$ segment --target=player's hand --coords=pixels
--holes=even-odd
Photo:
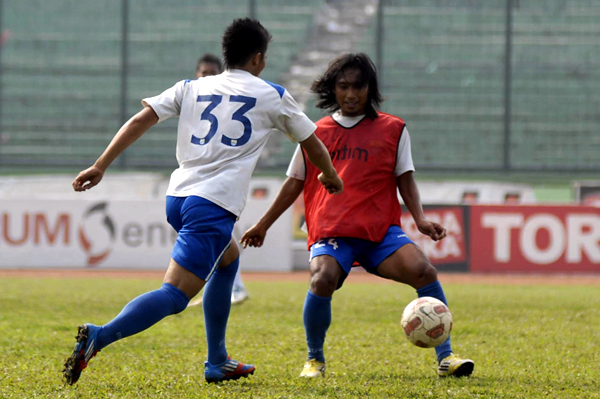
[[[421,233],[430,237],[433,241],[437,241],[441,240],[446,237],[446,229],[441,225],[437,223],[427,220],[423,220],[416,224],[418,228]]]
[[[336,174],[332,177],[328,177],[323,173],[318,174],[318,179],[323,186],[328,192],[330,194],[341,194],[343,191],[343,186],[344,184],[341,178]]]
[[[97,185],[102,179],[104,174],[103,170],[95,166],[92,166],[84,170],[79,173],[72,183],[73,189],[78,192],[82,192],[87,190]]]
[[[263,227],[258,224],[256,224],[249,229],[245,232],[240,240],[240,245],[241,243],[244,249],[248,246],[255,247],[261,247],[263,244],[267,233],[267,229]]]

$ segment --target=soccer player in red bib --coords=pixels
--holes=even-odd
[[[409,134],[403,119],[377,110],[382,99],[378,89],[376,70],[367,54],[345,54],[331,62],[326,72],[312,84],[312,91],[318,95],[317,107],[334,113],[317,122],[317,135],[327,147],[334,166],[345,183],[344,192],[338,196],[328,196],[315,179],[319,171],[306,160],[306,153],[298,147],[287,171],[287,178],[274,202],[258,223],[247,231],[242,238],[243,246],[262,246],[269,226],[304,192],[305,214],[310,252],[311,283],[304,305],[303,316],[308,347],[308,357],[300,377],[318,377],[325,373],[324,340],[331,321],[331,301],[333,293],[342,286],[354,263],[358,263],[370,273],[414,287],[419,297],[430,296],[447,303],[443,290],[437,278],[437,271],[424,254],[403,232],[400,225],[401,207],[398,198],[398,189],[420,232],[437,241],[443,239],[447,233],[444,227],[425,218],[414,178]],[[453,353],[449,339],[436,348],[439,376],[469,376],[475,367],[472,360],[460,358]]]

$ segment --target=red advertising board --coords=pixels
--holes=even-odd
[[[516,272],[539,273],[558,272],[562,273],[579,272],[600,272],[600,207],[578,206],[471,206],[470,211],[470,237],[471,259],[470,270],[474,272]]]
[[[402,228],[405,232],[425,253],[430,261],[440,270],[468,271],[468,261],[466,241],[467,233],[465,230],[466,224],[464,213],[464,208],[460,206],[424,206],[424,214],[427,219],[438,223],[445,227],[447,231],[447,236],[443,240],[435,242],[431,238],[420,233],[412,217],[408,211],[404,209],[401,220]]]

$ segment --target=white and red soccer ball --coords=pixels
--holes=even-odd
[[[401,323],[404,332],[410,342],[419,347],[424,348],[433,348],[445,342],[449,336],[452,328],[452,314],[446,305],[439,300],[432,297],[421,297],[408,304],[403,313]]]

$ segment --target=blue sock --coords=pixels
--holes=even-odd
[[[435,281],[417,290],[418,297],[430,296],[439,300],[448,306],[443,290],[439,281]],[[450,336],[445,342],[435,348],[436,353],[437,357],[438,363],[446,357],[452,353],[450,340]]]
[[[183,311],[187,306],[189,299],[183,292],[171,284],[163,283],[160,289],[154,290],[141,295],[129,302],[115,318],[104,326],[100,327],[97,337],[97,348],[101,349],[114,342],[121,339],[138,333],[152,326],[165,317]]]
[[[231,299],[233,283],[239,267],[239,257],[225,268],[216,270],[210,278],[205,287],[203,299],[203,306],[208,347],[208,361],[211,365],[216,366],[224,363],[227,359],[227,352],[225,344],[226,329],[231,306]]]
[[[315,295],[309,290],[306,297],[303,310],[303,316],[308,348],[308,359],[315,359],[320,362],[325,362],[323,349],[326,333],[331,323],[331,298],[323,297]]]

